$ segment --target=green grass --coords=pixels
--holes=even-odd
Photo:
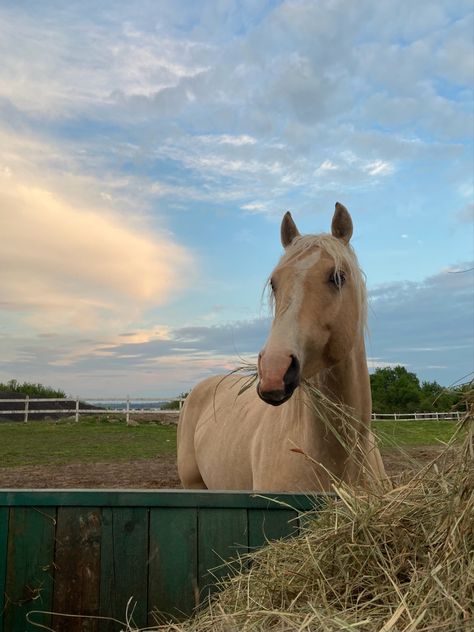
[[[81,419],[78,423],[68,421],[57,423],[45,421],[34,421],[25,423],[0,423],[0,467],[73,463],[130,461],[154,458],[163,454],[174,454],[176,450],[176,425],[164,426],[157,424],[143,423],[136,426],[126,426],[124,422],[117,421],[113,422],[98,418]],[[406,421],[377,421],[372,424],[376,434],[380,439],[383,448],[399,445],[403,447],[422,445],[438,445],[449,440],[455,430],[456,424],[448,421]]]
[[[438,421],[434,420],[415,421],[409,420],[378,420],[371,423],[376,435],[379,439],[381,448],[417,446],[440,445],[449,441],[453,435],[457,427],[456,422],[452,421],[442,420]]]
[[[47,421],[34,421],[25,423],[0,423],[0,467],[10,467],[28,465],[98,462],[115,462],[154,458],[162,454],[174,454],[176,450],[176,427],[151,424],[141,424],[137,426],[127,426],[122,422],[111,422],[92,419],[81,419],[78,423],[72,422],[55,423]]]

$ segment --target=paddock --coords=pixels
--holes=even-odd
[[[30,620],[59,632],[86,630],[90,632],[117,632],[125,627],[127,602],[136,603],[133,613],[133,622],[139,628],[154,625],[158,620],[179,619],[187,615],[213,591],[217,578],[227,571],[218,568],[224,561],[262,546],[266,541],[297,534],[300,524],[300,513],[323,506],[325,495],[268,494],[264,496],[249,492],[80,490],[23,490],[5,489],[0,494],[0,632],[27,632],[40,629],[27,621],[27,613],[33,611]],[[67,618],[54,613],[107,618],[101,619]]]

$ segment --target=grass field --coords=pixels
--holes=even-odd
[[[0,423],[0,467],[12,467],[26,465],[39,465],[73,463],[114,462],[150,459],[163,454],[173,454],[176,450],[176,426],[145,423],[134,426],[127,426],[122,422],[112,422],[97,418],[88,418],[77,423],[68,421],[58,423],[42,421],[23,423]],[[375,421],[373,427],[380,440],[382,449],[398,445],[404,447],[426,445],[437,445],[449,441],[456,427],[454,422],[446,421]]]
[[[144,423],[134,426],[126,426],[123,421],[107,421],[102,418],[83,418],[78,423],[67,421],[58,423],[47,421],[35,421],[27,423],[0,423],[0,467],[14,467],[22,465],[51,465],[65,463],[92,463],[130,461],[155,458],[160,455],[176,453],[176,426]],[[449,441],[456,427],[453,421],[377,421],[372,424],[379,439],[382,449],[387,450],[394,446],[407,447],[425,445],[440,445]]]
[[[77,462],[112,462],[154,458],[159,454],[168,454],[176,452],[176,427],[149,423],[128,427],[123,423],[117,422],[113,423],[94,419],[83,419],[79,422],[63,422],[59,423],[39,421],[25,423],[0,423],[0,467],[11,467],[25,465],[34,465],[59,464]]]
[[[371,423],[376,434],[380,441],[380,447],[385,448],[397,446],[405,447],[412,446],[442,445],[450,440],[456,428],[456,422],[445,420],[426,420],[422,421],[404,420],[378,420]]]

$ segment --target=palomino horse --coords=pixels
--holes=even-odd
[[[243,378],[235,375],[212,377],[197,385],[185,401],[178,427],[178,468],[183,487],[188,488],[307,492],[328,491],[334,479],[351,483],[360,483],[362,470],[380,478],[384,477],[383,465],[370,429],[371,395],[364,340],[366,313],[366,296],[364,278],[349,242],[353,230],[351,217],[345,207],[337,203],[332,222],[332,234],[300,235],[289,212],[285,214],[281,227],[281,238],[285,251],[270,280],[274,304],[274,318],[267,342],[259,355],[257,388],[241,389]],[[336,427],[343,422],[333,417],[334,432],[328,429],[327,420],[322,419],[319,407],[313,406],[310,393],[301,384],[303,380],[330,401],[349,408],[344,423],[352,425],[353,436],[357,436],[358,450],[341,440]]]

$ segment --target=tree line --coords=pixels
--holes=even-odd
[[[404,366],[377,368],[370,376],[373,405],[373,411],[377,413],[401,413],[424,412],[449,412],[461,401],[468,386],[464,385],[453,388],[444,387],[435,381],[420,381],[416,374],[408,371]]]

